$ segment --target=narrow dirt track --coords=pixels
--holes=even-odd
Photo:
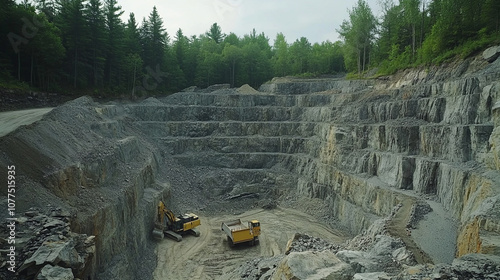
[[[22,125],[27,125],[39,120],[43,117],[42,116],[51,111],[54,108],[42,108],[40,109],[32,109],[16,111],[2,112],[0,114],[0,137],[4,136],[17,128]]]
[[[292,209],[282,208],[271,210],[254,210],[235,216],[207,217],[200,217],[202,224],[199,228],[201,232],[201,236],[197,238],[186,234],[180,243],[170,239],[163,239],[157,246],[158,265],[154,273],[154,279],[218,279],[227,272],[247,261],[260,257],[270,257],[284,253],[288,241],[297,232],[306,233],[323,239],[336,244],[344,242],[348,237],[341,232],[329,228],[308,215]],[[227,243],[226,236],[220,229],[222,221],[229,220],[239,218],[244,222],[253,219],[260,220],[262,230],[260,238],[260,244],[253,247],[246,244],[240,244],[231,249]]]
[[[412,206],[416,203],[412,198],[407,198],[402,201],[402,207],[398,211],[389,224],[388,229],[391,235],[401,238],[406,245],[408,249],[414,254],[416,261],[420,264],[429,263],[433,263],[432,259],[417,245],[411,236],[407,234],[406,228],[411,212]]]

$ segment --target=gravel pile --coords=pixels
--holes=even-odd
[[[296,233],[293,238],[289,242],[285,254],[289,254],[292,252],[316,251],[330,250],[335,253],[341,249],[341,246],[332,244],[320,238],[311,236],[307,234]]]
[[[247,84],[245,84],[238,88],[237,91],[238,93],[247,94],[257,94],[260,92],[254,89],[254,88]]]
[[[259,258],[248,261],[243,264],[234,271],[228,275],[225,275],[225,279],[241,279],[258,280],[271,279],[272,275],[283,258],[285,256],[281,255],[282,256],[278,256],[267,258]]]

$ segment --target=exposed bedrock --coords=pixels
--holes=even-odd
[[[71,231],[94,237],[96,251],[91,260],[85,260],[91,267],[85,268],[86,274],[74,274],[83,279],[142,279],[143,275],[151,274],[151,270],[155,263],[153,249],[149,234],[153,225],[156,203],[163,194],[168,192],[168,188],[160,185],[161,179],[157,176],[160,162],[153,147],[143,140],[124,120],[120,120],[122,113],[113,106],[101,106],[86,98],[80,98],[55,109],[40,121],[32,125],[24,127],[0,140],[2,149],[1,158],[2,166],[15,165],[17,177],[16,204],[16,214],[22,216],[25,211],[34,210],[44,211],[51,207],[57,207],[69,212]],[[8,201],[2,199],[2,205]]]
[[[456,257],[471,253],[500,254],[500,81],[500,59],[488,65],[480,58],[472,58],[458,63],[425,69],[414,69],[389,77],[363,81],[277,79],[261,87],[260,92],[245,92],[224,88],[209,92],[183,92],[160,98],[149,98],[139,103],[102,105],[84,97],[58,107],[35,124],[23,127],[1,139],[0,161],[6,166],[15,164],[20,186],[17,193],[18,213],[33,207],[44,209],[49,204],[58,206],[71,213],[71,229],[76,232],[95,236],[95,268],[87,275],[99,279],[147,279],[155,262],[150,234],[158,200],[169,199],[169,194],[185,191],[197,206],[213,193],[224,196],[267,192],[280,195],[290,192],[325,200],[331,213],[342,227],[356,234],[365,230],[377,219],[388,216],[397,204],[413,203],[426,198],[436,199],[458,223]],[[195,168],[202,171],[209,167],[224,170],[223,174],[206,177],[201,173],[184,176],[185,171]],[[8,202],[2,196],[2,205]]]

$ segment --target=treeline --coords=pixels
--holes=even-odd
[[[392,73],[399,69],[422,64],[438,63],[455,56],[466,57],[492,44],[500,44],[500,0],[435,0],[431,1],[419,0],[401,0],[397,3],[392,0],[381,0],[382,16],[378,20],[373,14],[367,3],[363,0],[358,0],[357,4],[349,12],[349,19],[345,20],[338,30],[344,40],[344,52],[346,67],[349,71],[360,73],[375,65],[379,67],[379,72]]]
[[[256,87],[275,76],[296,75],[307,73],[330,74],[345,71],[341,43],[324,42],[311,44],[305,37],[288,44],[282,33],[278,34],[272,46],[264,33],[258,33],[254,30],[240,38],[234,33],[224,34],[219,25],[214,23],[205,34],[187,37],[180,28],[172,37],[166,32],[163,20],[155,6],[150,14],[139,23],[132,12],[125,24],[120,18],[124,12],[115,0],[60,0],[56,1],[40,0],[18,4],[11,0],[0,0],[0,35],[9,40],[1,40],[0,49],[1,79],[16,79],[39,89],[51,91],[71,90],[78,89],[99,94],[108,93],[141,95],[150,92],[173,92],[192,85],[203,87],[219,83],[228,83],[234,86],[249,84]]]

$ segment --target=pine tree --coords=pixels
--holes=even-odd
[[[214,23],[210,28],[210,30],[205,34],[210,38],[217,44],[221,43],[225,36],[222,32],[222,30],[220,26],[216,23]]]
[[[290,67],[289,64],[289,57],[288,44],[283,33],[278,33],[273,46],[274,54],[272,58],[274,69],[274,76],[285,76],[289,74]]]
[[[81,71],[85,66],[85,57],[84,57],[89,41],[89,36],[88,27],[83,13],[84,9],[83,0],[60,0],[58,3],[58,8],[59,12],[55,20],[57,26],[62,32],[64,46],[67,50],[67,58],[64,64],[67,70],[67,73],[72,73],[73,87],[76,88],[81,84],[87,84],[86,75],[81,75]]]
[[[157,65],[164,66],[165,62],[165,51],[168,41],[168,35],[163,25],[163,21],[159,15],[157,10],[155,6],[149,16],[148,21],[143,20],[142,33],[143,46],[144,50],[144,54],[143,58],[146,65],[153,68]]]
[[[105,75],[105,81],[110,88],[115,86],[120,87],[123,80],[124,73],[123,72],[123,62],[125,58],[124,41],[125,43],[125,32],[123,23],[119,17],[124,13],[121,10],[121,6],[118,6],[116,0],[105,0],[105,7],[104,7],[106,22],[106,31],[108,36],[107,41]]]
[[[134,97],[135,93],[136,95],[135,90],[139,80],[143,77],[142,71],[143,65],[143,60],[141,56],[142,51],[140,34],[138,28],[135,17],[134,13],[130,13],[128,21],[126,26],[125,33],[125,45],[126,55],[124,63],[125,71],[125,75],[127,83],[127,88],[131,90],[131,93]]]
[[[91,84],[95,87],[104,85],[104,68],[106,59],[105,54],[107,34],[106,33],[106,24],[104,14],[102,10],[102,3],[98,0],[90,0],[86,6],[85,15],[86,20],[89,27],[90,52],[89,57],[90,71],[89,76],[91,80]]]
[[[496,32],[500,32],[500,1],[496,0],[485,0],[485,1],[482,12],[481,13],[481,18],[482,26],[486,28],[488,32],[492,33]]]
[[[183,34],[182,29],[179,28],[177,32],[176,31],[175,39],[173,44],[173,48],[175,55],[177,64],[178,64],[183,73],[186,73],[187,69],[186,68],[186,62],[188,47],[189,41],[188,43],[188,38]]]

